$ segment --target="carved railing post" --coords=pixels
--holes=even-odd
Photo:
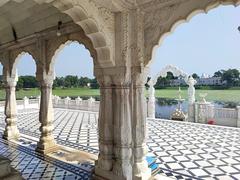
[[[54,118],[53,110],[52,97],[52,90],[53,78],[51,77],[45,77],[47,78],[43,78],[40,83],[41,93],[40,109],[39,116],[39,120],[41,124],[40,127],[40,133],[41,133],[39,142],[38,142],[36,151],[38,151],[42,153],[48,153],[56,150],[57,148],[56,142],[55,142],[53,134],[53,127],[52,123]]]
[[[134,159],[133,168],[133,179],[146,179],[150,178],[151,174],[151,170],[148,167],[147,161],[146,160],[147,148],[146,144],[147,132],[147,125],[146,120],[147,116],[146,107],[146,99],[144,94],[145,88],[145,84],[147,80],[147,69],[144,69],[140,67],[134,67],[132,70],[132,123],[133,145],[133,155]]]
[[[148,118],[153,118],[154,120],[155,116],[155,100],[156,102],[155,95],[155,90],[154,86],[152,82],[152,80],[150,80],[149,87],[149,91],[148,89],[149,93],[148,106],[147,105],[148,111]]]
[[[5,106],[5,113],[6,117],[5,120],[6,124],[3,136],[3,138],[8,140],[12,139],[16,139],[15,140],[19,138],[19,132],[16,124],[17,114],[17,107],[16,100],[15,89],[17,82],[17,75],[14,77],[6,77],[5,84],[6,95]]]
[[[240,127],[240,106],[238,106],[236,107],[237,113],[237,127]]]
[[[194,122],[196,121],[195,116],[195,104],[194,106],[195,102],[195,89],[194,85],[198,82],[191,76],[189,78],[188,76],[186,80],[185,80],[188,86],[189,86],[188,89],[188,116],[187,120],[190,122]]]
[[[98,122],[99,136],[99,155],[98,160],[96,163],[95,173],[97,174],[102,172],[105,171],[110,171],[112,170],[113,162],[113,124],[112,93],[112,84],[110,76],[98,76],[97,78],[100,85],[100,103],[99,118]]]
[[[26,95],[23,99],[23,103],[24,109],[28,108],[29,104],[29,98],[26,97]]]

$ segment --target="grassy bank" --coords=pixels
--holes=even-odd
[[[199,94],[203,93],[207,93],[207,95],[206,100],[211,101],[215,101],[236,102],[240,102],[240,90],[237,90],[229,89],[227,90],[196,90],[196,98],[197,100],[201,99],[199,96]],[[159,90],[156,90],[156,97],[169,98],[177,98],[178,96],[178,90],[174,89],[163,89]],[[187,89],[183,89],[181,94],[183,98],[187,99]]]
[[[53,89],[53,94],[56,95],[63,97],[70,96],[75,96],[73,97],[82,96],[99,96],[100,92],[99,93],[99,89],[80,88],[74,88],[64,89],[56,88],[58,89]],[[21,99],[26,96],[29,97],[34,96],[32,97],[36,97],[40,95],[40,93],[39,89],[34,89],[22,90],[16,91],[16,95],[17,99]],[[5,92],[4,90],[0,90],[0,98],[1,100],[5,99]]]
[[[196,97],[198,100],[200,99],[199,94],[202,93],[206,93],[208,94],[206,98],[209,101],[221,101],[230,102],[228,101],[236,102],[240,102],[240,90],[238,89],[217,90],[204,90],[200,89],[202,90],[196,90]],[[100,93],[98,89],[81,88],[77,88],[63,89],[58,88],[53,90],[53,94],[56,95],[63,97],[70,96],[75,96],[73,97],[82,96],[99,96]],[[156,92],[156,97],[167,98],[177,98],[178,96],[178,89],[157,89]],[[37,97],[36,96],[40,95],[40,93],[39,89],[31,89],[27,90],[20,90],[16,92],[16,95],[19,100],[25,96],[29,97],[33,96]],[[187,99],[187,89],[182,89],[182,97],[186,99]],[[5,91],[4,90],[0,90],[0,100],[4,99],[5,95]]]

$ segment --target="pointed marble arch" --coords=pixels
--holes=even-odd
[[[103,67],[111,67],[115,65],[114,58],[114,36],[115,38],[114,31],[114,14],[106,9],[100,8],[92,1],[86,1],[58,0],[32,0],[39,4],[49,3],[56,8],[61,12],[70,16],[75,24],[79,25],[83,30],[85,34],[91,41],[96,52],[96,58],[98,62],[96,66]],[[0,0],[0,7],[9,2],[12,1],[19,3],[23,2],[25,0]]]
[[[33,44],[34,45],[27,46],[20,48],[9,50],[4,52],[0,54],[0,60],[4,70],[3,71],[4,76],[8,76],[13,77],[16,75],[16,67],[19,61],[24,54],[29,54],[32,58],[36,66],[36,70],[37,72],[37,68],[40,63],[38,60],[38,53],[35,45]]]
[[[174,76],[181,76],[185,79],[184,80],[188,86],[188,114],[187,121],[194,122],[195,115],[194,112],[195,94],[195,89],[194,85],[198,82],[191,76],[190,76],[186,73],[180,69],[172,65],[168,65],[160,71],[155,77],[148,82],[149,86],[149,94],[148,107],[147,105],[148,111],[148,117],[151,118],[155,118],[155,90],[154,85],[156,84],[157,80],[160,76],[162,77],[166,77],[168,72],[172,72]]]
[[[11,75],[18,75],[14,73],[17,73],[17,66],[19,62],[23,55],[24,56],[26,54],[30,55],[32,58],[35,64],[35,71],[37,75],[37,66],[39,62],[38,63],[38,59],[35,53],[32,52],[24,49],[18,49],[12,52],[10,52],[10,58],[11,56],[10,61],[9,68],[10,68],[9,70],[11,71]]]
[[[57,56],[61,50],[65,48],[68,45],[73,42],[77,42],[80,44],[84,45],[84,47],[88,50],[90,54],[93,59],[94,66],[99,66],[99,62],[97,60],[97,53],[93,47],[91,42],[85,35],[80,32],[76,32],[78,33],[73,33],[66,35],[61,36],[54,39],[52,39],[49,41],[48,42],[46,46],[47,46],[47,67],[48,67],[47,71],[53,71]]]
[[[155,18],[155,21],[151,22],[149,26],[146,25],[145,34],[144,33],[145,39],[145,66],[149,66],[154,58],[155,58],[156,50],[161,44],[166,36],[167,36],[174,32],[177,26],[183,23],[188,22],[197,14],[203,13],[207,14],[211,10],[220,6],[221,5],[232,5],[236,7],[240,5],[240,0],[200,0],[202,1],[196,0],[188,1],[184,2],[184,1],[177,3],[170,4],[170,7],[165,7],[159,10],[160,11],[158,17]],[[149,24],[149,22],[145,22],[145,24]],[[154,10],[153,13],[157,13]]]
[[[78,24],[83,30],[85,34],[92,42],[93,46],[97,53],[97,57],[96,58],[98,62],[98,67],[110,67],[116,65],[113,58],[114,50],[113,46],[114,38],[114,25],[113,20],[114,22],[114,16],[111,12],[107,11],[100,11],[98,7],[91,1],[82,1],[60,0],[56,1],[52,0],[33,0],[39,4],[44,3],[50,3],[59,10],[64,13],[70,16],[76,24]]]
[[[152,83],[153,87],[156,84],[159,77],[166,77],[168,72],[174,73],[172,74],[177,77],[179,76],[182,76],[184,79],[185,81],[188,77],[188,74],[186,73],[182,70],[175,66],[171,65],[168,65],[162,69],[153,79],[151,83]]]

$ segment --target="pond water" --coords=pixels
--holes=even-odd
[[[170,119],[170,117],[173,111],[178,107],[178,103],[177,100],[172,99],[160,98],[156,98],[156,114],[156,118],[159,118]],[[234,108],[238,105],[236,103],[230,102],[222,102],[214,101],[216,102],[211,102],[215,105],[213,106],[228,108]],[[183,112],[187,113],[188,106],[188,102],[187,101],[183,101],[183,103],[181,105]]]
[[[170,117],[173,111],[178,107],[178,103],[177,100],[173,99],[163,98],[156,98],[156,107],[155,105],[156,111],[156,118],[170,119]],[[212,102],[215,106],[219,107],[230,108],[236,108],[237,105],[239,105],[239,103],[229,102],[224,102],[214,101],[216,102]],[[186,101],[183,101],[182,106],[181,104],[182,110],[186,113],[187,113],[188,105],[187,99]],[[91,96],[81,96],[82,99],[85,100],[89,99]],[[92,96],[94,98],[98,101],[100,100],[100,96]],[[78,97],[72,96],[69,98],[74,99]],[[64,98],[66,97],[61,97]]]

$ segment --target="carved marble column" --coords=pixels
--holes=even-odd
[[[50,77],[46,78],[45,78],[40,82],[41,94],[40,108],[39,115],[39,120],[41,124],[40,129],[41,134],[39,142],[38,142],[36,151],[43,153],[48,153],[57,150],[58,145],[57,147],[53,134],[53,127],[52,123],[54,118],[53,110],[52,97],[52,90],[53,78]]]
[[[16,140],[18,139],[20,134],[19,133],[16,123],[17,115],[17,107],[16,100],[15,89],[17,82],[17,75],[14,77],[7,77],[5,81],[6,98],[5,103],[5,114],[6,118],[5,119],[6,124],[3,136],[3,138],[9,140],[13,139]]]
[[[146,99],[144,94],[145,88],[145,84],[147,80],[147,69],[144,69],[140,67],[136,67],[131,71],[133,71],[132,76],[132,123],[133,145],[133,155],[134,159],[133,166],[133,179],[147,179],[151,177],[151,171],[148,167],[147,161],[146,160],[147,148],[146,144],[147,130],[146,117],[147,119],[146,104]]]
[[[113,106],[114,120],[113,125],[114,135],[114,143],[113,141],[114,146],[113,148],[114,152],[114,156],[115,160],[113,166],[113,173],[118,177],[121,179],[125,179],[129,180],[132,179],[132,124],[131,120],[130,97],[130,82],[124,78],[127,78],[123,75],[119,75],[121,76],[116,75],[113,79],[114,79],[113,84],[114,82],[113,97]]]
[[[110,171],[112,170],[113,162],[113,114],[112,109],[113,111],[112,104],[112,85],[110,76],[99,76],[97,78],[100,85],[100,103],[99,118],[98,122],[99,136],[99,154],[98,161],[96,162],[95,173],[97,174],[101,173],[100,174],[104,171]]]

